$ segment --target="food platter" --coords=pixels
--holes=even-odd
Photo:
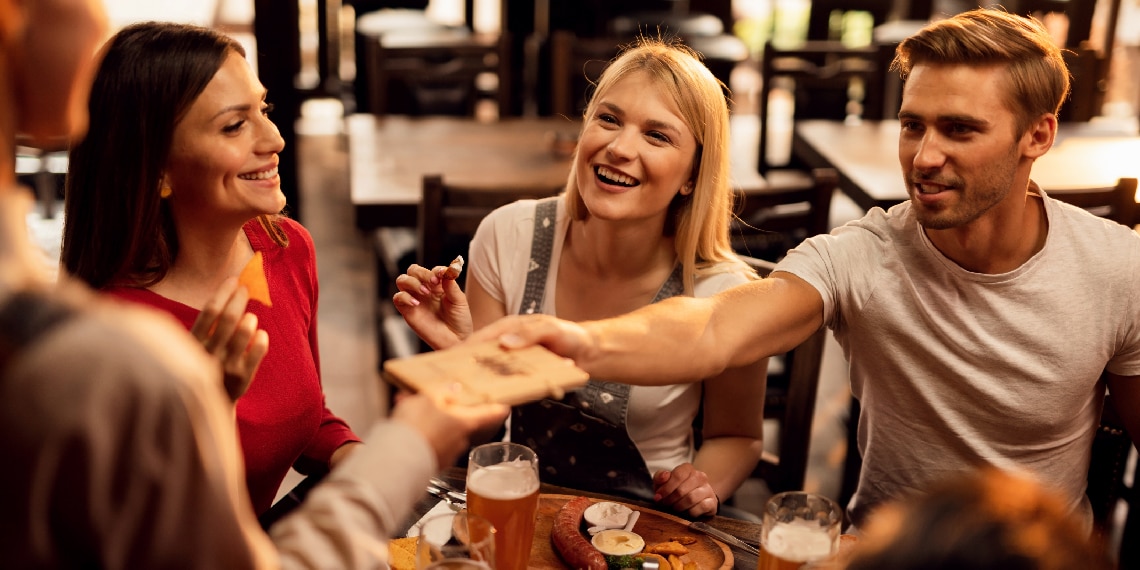
[[[688,546],[689,552],[680,558],[685,561],[696,563],[700,570],[732,569],[734,561],[731,551],[725,544],[688,527],[689,522],[677,516],[633,505],[627,505],[641,513],[633,531],[642,536],[647,543],[665,542],[674,537],[687,536],[697,540]],[[567,567],[552,546],[551,533],[555,517],[562,505],[575,497],[571,495],[551,494],[540,494],[536,527],[528,568],[565,570]]]

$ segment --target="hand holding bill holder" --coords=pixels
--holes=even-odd
[[[514,405],[536,400],[548,396],[560,398],[566,390],[586,385],[589,375],[569,361],[540,346],[531,346],[523,349],[505,350],[496,340],[458,345],[449,349],[425,353],[410,357],[389,360],[384,363],[384,374],[388,381],[407,390],[432,394],[460,404],[498,403]]]

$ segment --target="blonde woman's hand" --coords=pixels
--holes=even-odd
[[[191,334],[221,363],[224,379],[224,386],[231,399],[235,402],[247,389],[268,349],[269,340],[266,331],[258,329],[257,317],[246,311],[249,297],[246,287],[239,284],[237,278],[228,278],[219,288],[214,297],[209,300],[190,329]]]
[[[661,470],[653,476],[654,492],[654,500],[677,512],[686,513],[692,517],[717,514],[719,500],[709,481],[707,474],[697,469],[690,463],[682,463],[671,471]]]
[[[393,303],[410,327],[426,342],[435,349],[448,348],[464,340],[472,333],[473,327],[471,314],[465,294],[448,272],[448,266],[438,266],[432,269],[412,264],[405,273],[397,277],[396,284],[399,290],[393,297]]]

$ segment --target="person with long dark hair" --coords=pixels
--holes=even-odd
[[[142,23],[124,28],[106,45],[90,97],[91,120],[88,136],[72,150],[67,180],[62,260],[65,270],[92,286],[124,299],[156,307],[177,317],[220,361],[230,375],[252,379],[237,403],[237,421],[251,498],[257,513],[267,512],[291,466],[304,474],[319,473],[333,467],[360,442],[348,425],[326,408],[321,387],[317,335],[318,280],[312,239],[300,224],[280,214],[286,205],[276,168],[283,141],[267,114],[266,90],[254,76],[240,44],[215,30],[178,24]],[[262,264],[270,298],[254,302],[236,280],[249,263]]]
[[[5,568],[384,568],[387,538],[410,511],[429,476],[466,449],[471,430],[501,421],[507,410],[501,406],[464,407],[415,395],[399,401],[390,418],[371,427],[367,445],[332,473],[294,513],[275,524],[270,538],[258,526],[244,485],[231,399],[217,362],[184,328],[157,310],[99,295],[64,273],[54,284],[29,242],[26,221],[32,194],[15,183],[15,143],[55,149],[82,135],[88,122],[86,100],[95,66],[94,52],[106,32],[106,18],[98,0],[0,0],[0,434],[0,454],[8,463],[0,472],[0,499],[6,524],[0,543]]]

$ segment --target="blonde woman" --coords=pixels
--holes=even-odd
[[[732,204],[728,157],[728,110],[724,89],[692,51],[680,45],[644,38],[621,54],[604,72],[586,112],[565,193],[542,201],[520,201],[496,210],[483,221],[470,247],[470,269],[466,294],[445,275],[445,267],[430,269],[414,265],[397,279],[396,306],[421,337],[436,349],[459,343],[476,329],[510,313],[546,313],[577,322],[619,315],[674,295],[707,296],[757,277],[731,250],[728,231]],[[546,400],[513,409],[508,436],[537,450],[545,482],[656,500],[666,507],[695,517],[717,512],[721,498],[728,498],[753,469],[761,453],[762,413],[767,363],[764,359],[699,382],[656,387],[631,386],[593,378],[587,387],[559,400]],[[693,423],[703,405],[702,445],[695,450]]]

